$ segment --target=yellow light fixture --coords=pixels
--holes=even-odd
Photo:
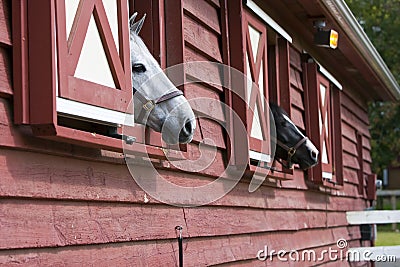
[[[321,47],[325,47],[335,49],[338,47],[338,40],[339,36],[338,32],[332,29],[328,30],[324,30],[322,29],[326,26],[325,21],[315,21],[314,23],[314,27],[317,28],[317,32],[314,35],[314,44]]]
[[[338,32],[334,31],[336,30],[331,30],[327,31],[319,30],[321,31],[317,31],[314,36],[314,44],[318,45],[316,46],[326,47],[334,49],[337,48],[338,44]]]

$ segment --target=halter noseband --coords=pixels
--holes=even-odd
[[[279,162],[285,167],[291,169],[293,164],[292,162],[292,158],[295,154],[296,153],[298,148],[305,142],[309,139],[306,137],[304,137],[296,143],[293,147],[290,147],[275,138],[273,138],[277,145],[279,146],[286,151],[287,151],[288,155],[288,157],[286,161],[287,162],[286,164],[282,162],[279,159],[278,162]]]
[[[144,119],[145,115],[149,113],[154,109],[156,105],[176,97],[183,95],[183,92],[179,90],[175,90],[161,96],[159,99],[155,100],[150,100],[145,97],[138,91],[137,90],[134,94],[136,97],[142,104],[143,109],[140,112],[138,116],[138,121],[142,121]]]

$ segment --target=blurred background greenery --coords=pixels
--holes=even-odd
[[[400,0],[344,0],[347,4],[371,41],[384,60],[400,85]],[[373,172],[377,173],[378,177],[382,178],[382,171],[389,166],[395,167],[400,166],[400,106],[399,102],[373,102],[369,104],[369,110],[371,141],[371,154],[373,162],[372,165]]]

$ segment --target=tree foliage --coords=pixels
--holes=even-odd
[[[346,0],[346,2],[363,28],[369,38],[386,63],[396,79],[400,83],[400,0]],[[372,139],[371,144],[372,151],[371,152],[373,162],[372,167],[374,172],[382,175],[382,170],[390,165],[399,165],[400,145],[400,107],[399,103],[383,102],[374,102],[369,105],[370,130]]]
[[[400,142],[400,106],[398,103],[388,102],[374,102],[369,105],[369,115],[371,127],[370,129],[371,137],[371,147],[372,149],[371,154],[373,162],[372,163],[372,167],[373,171],[379,174],[382,174],[382,170],[390,165],[393,166],[399,166]]]
[[[400,43],[400,0],[345,0],[368,36],[382,57],[397,80],[400,81],[400,55],[399,51]]]

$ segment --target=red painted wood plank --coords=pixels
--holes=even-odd
[[[98,150],[73,146],[69,144],[55,142],[35,137],[33,137],[31,131],[26,128],[14,126],[12,122],[11,113],[12,108],[9,102],[0,98],[0,147],[16,148],[25,150],[26,151],[35,151],[55,155],[73,156],[79,158],[84,158],[90,160],[110,161],[111,158],[102,157]],[[116,162],[114,157],[111,161]]]
[[[218,8],[222,6],[221,5],[220,0],[204,0],[206,1]],[[221,0],[223,1],[225,0]]]
[[[291,67],[292,67],[296,69],[301,72],[302,70],[301,63],[302,65],[301,57],[301,53],[295,49],[291,44],[289,47],[289,56]]]
[[[357,148],[355,143],[348,139],[344,137],[342,137],[342,140],[343,150],[354,156],[357,156]]]
[[[286,39],[281,38],[277,38],[277,43],[276,48],[278,57],[275,60],[278,66],[275,71],[278,71],[277,76],[271,77],[272,79],[277,78],[276,84],[278,85],[276,90],[280,90],[279,95],[280,100],[279,104],[287,113],[291,114],[291,106],[292,100],[291,102],[290,85],[290,63],[289,44]],[[273,68],[271,65],[269,68]],[[270,91],[271,92],[273,87],[272,87]]]
[[[192,107],[196,112],[209,117],[214,118],[219,121],[224,122],[225,120],[225,114],[224,116],[222,101],[218,92],[202,85],[197,83],[198,84],[187,84],[185,90],[185,96],[189,101]]]
[[[199,141],[203,140],[203,138],[201,134],[201,130],[200,127],[196,127],[196,129],[193,137],[193,141],[196,142],[201,142]],[[199,125],[199,121],[197,117],[196,120],[197,125]],[[194,112],[196,112],[194,108],[193,107],[194,107],[192,103],[191,104],[192,108],[193,108]]]
[[[346,107],[356,116],[364,123],[369,126],[369,122],[367,110],[367,106],[364,102],[363,104],[355,101],[360,101],[358,96],[349,95],[349,92],[345,92],[343,93],[342,102],[342,106]]]
[[[343,162],[344,166],[354,169],[359,169],[359,167],[360,167],[356,156],[353,156],[345,152],[344,154],[343,152]]]
[[[305,125],[303,117],[303,112],[296,107],[292,107],[291,112],[291,118],[295,125],[299,127],[299,128],[304,130],[305,129]]]
[[[140,203],[144,203],[144,193],[136,184],[129,173],[125,165],[117,164],[112,165],[69,157],[49,155],[24,151],[0,149],[0,168],[2,175],[2,182],[0,185],[0,195],[4,197],[9,196],[36,198],[63,199],[100,200],[125,202],[127,201]],[[52,162],[51,167],[47,162]]]
[[[173,66],[184,62],[184,48],[183,25],[182,23],[183,19],[183,7],[182,0],[165,0],[165,27],[166,49],[168,52],[166,56],[166,62],[167,66]],[[183,84],[185,79],[183,72],[180,78],[179,84]]]
[[[11,4],[9,0],[0,0],[0,42],[4,45],[12,45],[11,32],[11,15],[10,17],[11,11]]]
[[[53,246],[77,245],[128,241],[137,240],[145,240],[175,238],[176,234],[173,228],[177,225],[185,225],[183,213],[181,208],[164,207],[160,206],[122,205],[91,203],[38,201],[18,200],[2,200],[0,211],[2,219],[1,235],[0,248],[4,249]]]
[[[241,263],[256,260],[257,251],[267,246],[276,251],[283,249],[288,251],[293,250],[314,249],[318,252],[324,249],[335,248],[336,241],[333,237],[340,236],[346,239],[351,246],[357,246],[359,234],[353,235],[353,231],[358,230],[358,227],[342,228],[338,228],[291,232],[261,233],[254,235],[241,235],[228,237],[224,236],[208,238],[188,238],[184,244],[185,253],[184,262],[185,266],[206,266],[225,263],[229,266],[238,266],[233,263],[237,261]],[[98,245],[74,247],[65,247],[36,250],[11,250],[0,254],[0,263],[4,265],[22,263],[29,265],[61,265],[67,262],[71,265],[81,266],[89,264],[93,265],[106,266],[118,264],[123,266],[127,265],[134,266],[175,266],[177,259],[177,243],[175,239],[158,242],[134,242],[106,245]],[[268,266],[273,266],[277,262],[282,267],[282,262],[277,261],[276,252],[272,262],[268,262]],[[253,266],[263,266],[264,262],[254,261]]]
[[[4,249],[76,245],[112,243],[136,240],[154,240],[174,238],[176,234],[173,230],[176,225],[183,225],[187,227],[187,234],[192,237],[197,237],[221,235],[233,235],[251,233],[299,230],[306,230],[325,227],[327,222],[329,226],[347,226],[337,212],[329,220],[325,211],[306,211],[243,209],[237,209],[226,207],[215,208],[201,207],[194,209],[185,209],[183,213],[181,208],[148,204],[140,205],[108,203],[98,203],[54,201],[8,200],[2,200],[0,211],[2,219],[2,225],[0,232],[3,237],[0,241],[0,248]]]
[[[110,109],[122,112],[126,112],[130,101],[132,98],[132,93],[127,90],[120,90],[99,84],[86,80],[70,76],[64,78],[68,78],[68,99],[75,100],[79,102],[85,101],[85,103]],[[84,90],[81,88],[96,88],[96,90]]]
[[[355,143],[356,141],[356,135],[355,130],[352,125],[350,125],[344,121],[342,119],[342,135],[346,138],[350,140]]]
[[[144,203],[144,192],[138,187],[126,169],[125,165],[107,164],[93,161],[94,156],[89,161],[70,157],[50,155],[12,150],[4,150],[0,151],[0,170],[2,174],[2,183],[0,183],[0,196],[5,197],[10,196],[36,198],[59,199],[75,199],[89,201],[114,201],[134,203]],[[297,190],[298,186],[295,182],[291,182],[293,189],[288,188],[289,181],[282,183],[282,189],[263,186],[253,194],[248,192],[248,183],[241,182],[227,195],[211,205],[277,209],[324,210],[346,210],[349,205],[362,209],[358,202],[351,199],[326,195],[311,191]],[[162,175],[175,183],[181,184],[185,186],[198,186],[213,181],[215,178],[209,178],[196,174],[189,174],[159,170]],[[218,175],[221,170],[213,169],[206,173]],[[158,202],[148,196],[151,204]],[[297,180],[304,180],[295,172]],[[53,162],[50,167],[47,162]],[[330,204],[326,207],[326,201]],[[219,162],[217,166],[222,166]]]
[[[358,193],[359,188],[358,184],[346,184],[341,190],[340,194],[344,195],[348,197],[358,198],[359,196],[359,191]]]
[[[224,135],[225,137],[225,133],[223,127],[219,124],[221,123],[205,118],[200,118],[199,121],[203,137],[213,141],[209,144],[214,144],[219,148],[225,149],[226,147],[225,140]],[[205,144],[210,142],[205,140]]]
[[[368,163],[372,163],[372,160],[370,151],[364,148],[362,150],[362,156],[363,160],[367,162]]]
[[[0,47],[0,97],[3,96],[7,97],[12,95],[13,93],[12,87],[11,64],[11,51],[3,47]]]
[[[202,170],[193,172],[189,175],[183,173],[178,177],[186,183],[188,187],[192,187],[196,184],[199,185],[204,183],[204,176],[208,177],[214,177],[211,179],[222,176],[226,177],[224,173],[225,167],[225,161],[223,152],[218,149],[215,153],[214,151],[215,149],[213,144],[211,148],[209,142],[203,140],[203,136],[201,142],[204,142],[205,144],[201,149],[197,146],[188,146],[188,150],[189,158],[193,160],[199,159],[203,154],[203,161],[192,163],[196,168]],[[166,176],[175,181],[177,177],[176,173],[170,172]],[[203,201],[204,197],[200,196],[199,195],[200,199],[191,199],[194,201]],[[187,166],[188,162],[182,161],[182,166]],[[197,182],[190,181],[190,179],[196,179]],[[209,162],[211,164],[208,166]],[[202,175],[202,177],[198,175]],[[206,168],[204,167],[209,166]]]
[[[10,112],[11,108],[6,101],[0,98],[0,147],[18,148],[30,151],[34,151],[56,155],[65,155],[92,160],[96,160],[108,162],[121,160],[121,157],[110,157],[101,155],[99,148],[107,148],[113,151],[117,150],[121,151],[120,140],[98,135],[96,136],[90,133],[61,127],[57,130],[63,130],[64,135],[60,132],[59,140],[69,141],[67,143],[55,142],[32,136],[32,131],[27,128],[18,128],[12,124]],[[159,148],[138,144],[132,147],[140,150],[136,151],[143,154],[143,155],[148,153],[165,157],[164,152]],[[70,145],[73,144],[78,145],[86,140],[91,142],[91,148],[93,149]],[[173,150],[170,155],[174,158],[176,154]],[[113,144],[109,144],[111,140]],[[50,139],[52,137],[45,137]]]
[[[212,61],[222,62],[222,53],[221,55],[219,36],[203,27],[188,16],[184,16],[183,21],[184,31],[184,35],[185,41],[189,43],[189,44],[202,52],[203,54],[208,55]]]
[[[185,67],[186,74],[194,78],[194,80],[205,81],[207,83],[211,83],[211,85],[221,92],[223,91],[222,87],[223,83],[222,74],[219,69],[218,66],[210,62],[210,64],[203,63],[199,64],[187,64]],[[188,47],[185,48],[184,55],[184,61],[187,62],[205,61],[209,61],[208,59],[197,53]]]
[[[358,184],[359,183],[358,179],[357,170],[351,168],[345,167],[344,166],[343,174],[345,181],[345,182],[354,184]]]
[[[368,126],[352,113],[350,110],[351,107],[343,107],[342,105],[342,110],[341,114],[342,120],[353,126],[359,132],[368,137],[370,137],[370,132],[369,134]]]
[[[299,90],[299,89],[292,86],[291,85],[290,91],[291,101],[292,105],[293,105],[300,109],[300,110],[304,110],[303,93],[303,92]]]
[[[272,210],[242,209],[227,207],[201,207],[194,209],[189,209],[185,210],[186,223],[188,224],[190,236],[216,235],[219,231],[225,235],[229,235],[243,233],[251,233],[273,231],[281,231],[305,229],[324,227],[327,219],[325,212],[311,211]],[[209,218],[207,221],[201,218]]]
[[[25,124],[29,123],[29,113],[30,109],[29,102],[29,90],[28,60],[29,56],[28,45],[28,32],[27,9],[27,0],[21,1],[12,1],[12,7],[13,13],[12,17],[13,33],[12,31],[13,44],[12,57],[13,65],[12,69],[13,73],[14,107],[14,122],[17,124]]]
[[[301,76],[302,75],[300,71],[295,71],[295,77],[297,81],[298,89],[302,91],[304,90]]]
[[[44,1],[27,1],[28,24],[29,38],[29,88],[30,92],[29,97],[30,114],[29,121],[31,124],[42,125],[49,125],[49,128],[53,128],[56,123],[55,100],[56,77],[55,62],[55,32],[52,23],[55,17],[54,10],[54,2]]]
[[[76,247],[59,248],[55,248],[35,250],[23,250],[19,252],[15,250],[10,250],[6,251],[8,255],[0,252],[0,265],[9,266],[61,266],[65,265],[74,266],[165,266],[176,266],[178,257],[178,247],[175,240],[156,243],[142,242],[133,242],[117,244],[103,245],[96,245]]]
[[[367,162],[363,162],[363,165],[364,173],[368,174],[372,174],[372,172],[371,165],[368,163]]]
[[[290,84],[295,87],[295,88],[302,89],[302,84],[300,79],[300,82],[297,78],[297,70],[295,70],[295,69],[291,67],[290,70],[290,74],[289,76],[290,80]]]
[[[371,149],[371,142],[370,138],[366,137],[367,136],[362,136],[362,140],[363,148],[365,148],[370,151]]]
[[[205,26],[211,29],[217,33],[221,35],[221,29],[218,11],[216,8],[206,1],[202,0],[184,0],[183,5],[185,13],[189,14],[200,22]]]

